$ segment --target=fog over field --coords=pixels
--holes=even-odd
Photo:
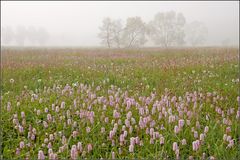
[[[147,24],[151,21],[158,12],[163,12],[174,11],[177,13],[182,13],[184,16],[186,21],[185,25],[186,25],[194,21],[202,22],[206,27],[208,31],[207,32],[206,40],[200,45],[215,46],[223,45],[238,46],[239,42],[239,4],[237,1],[227,2],[176,2],[109,2],[52,2],[12,2],[1,2],[1,28],[6,27],[14,32],[20,26],[34,30],[43,30],[48,33],[48,37],[45,43],[33,44],[26,40],[24,43],[25,46],[31,45],[58,46],[102,46],[101,40],[98,36],[100,27],[104,18],[109,17],[112,19],[121,19],[122,24],[125,25],[127,17],[133,17],[137,16],[141,17],[142,21]],[[143,46],[152,46],[155,44],[149,39]],[[4,45],[19,45],[12,40],[12,42]]]
[[[97,2],[63,1],[12,2],[1,1],[1,53],[0,60],[1,64],[0,85],[0,159],[23,159],[54,160],[69,159],[73,160],[84,159],[153,159],[164,160],[168,159],[189,160],[199,159],[204,160],[232,160],[239,159],[240,151],[240,139],[239,48],[239,2],[235,1],[227,2],[188,2],[184,1],[158,2],[126,2],[122,1],[110,2],[103,1]]]

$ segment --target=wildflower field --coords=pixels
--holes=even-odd
[[[6,159],[79,159],[83,158],[92,159],[117,159],[124,158],[131,159],[135,158],[166,159],[238,159],[240,154],[240,134],[239,59],[238,48],[188,48],[162,49],[156,48],[134,49],[116,49],[108,50],[104,49],[38,48],[2,48],[2,62],[1,129],[1,158]]]

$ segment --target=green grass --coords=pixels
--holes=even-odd
[[[60,104],[61,100],[66,102],[66,109],[62,114],[71,106],[74,98],[79,98],[81,107],[83,103],[90,104],[83,100],[88,98],[86,93],[77,94],[75,91],[73,96],[62,96],[58,93],[52,92],[49,94],[43,92],[44,88],[53,87],[53,85],[70,85],[77,82],[92,86],[90,90],[98,96],[109,96],[107,92],[113,84],[123,91],[128,91],[129,97],[149,96],[153,90],[156,91],[156,99],[160,99],[164,92],[165,88],[170,89],[170,96],[183,97],[186,92],[191,92],[197,91],[205,94],[208,92],[215,92],[225,100],[217,101],[214,105],[222,108],[225,112],[230,108],[235,108],[235,113],[231,116],[227,116],[232,122],[231,130],[232,129],[231,135],[235,140],[234,148],[226,149],[227,143],[222,140],[226,126],[217,122],[223,118],[216,113],[214,108],[210,107],[213,102],[203,102],[203,108],[199,109],[196,116],[191,121],[191,127],[185,126],[185,130],[175,137],[173,131],[174,125],[168,125],[165,119],[156,122],[159,124],[166,124],[167,129],[159,132],[165,136],[165,145],[161,146],[157,142],[153,145],[149,144],[150,136],[144,134],[144,130],[137,135],[143,136],[144,147],[136,146],[134,153],[128,153],[129,140],[126,146],[122,147],[123,152],[120,156],[118,152],[119,144],[111,147],[111,142],[107,141],[108,132],[104,135],[100,133],[100,129],[104,126],[109,133],[113,125],[95,121],[94,124],[80,120],[76,117],[71,117],[78,123],[80,134],[76,139],[69,139],[68,149],[64,152],[57,155],[60,158],[69,158],[70,154],[71,146],[79,141],[83,142],[84,144],[91,143],[95,144],[92,153],[86,155],[87,158],[111,158],[111,152],[114,151],[117,158],[175,158],[175,154],[172,150],[172,144],[174,141],[179,142],[182,138],[186,138],[188,142],[186,146],[180,146],[180,159],[187,159],[190,155],[199,159],[205,152],[207,157],[213,156],[218,159],[237,159],[240,153],[239,148],[239,135],[240,131],[239,122],[235,117],[236,113],[238,109],[237,96],[239,96],[239,74],[238,49],[212,48],[199,48],[195,49],[175,49],[163,50],[159,49],[127,50],[88,50],[76,49],[74,52],[67,49],[60,50],[48,49],[49,50],[33,49],[31,50],[3,49],[2,92],[2,110],[1,117],[3,132],[3,137],[2,154],[4,159],[12,159],[25,158],[27,154],[30,154],[30,158],[37,158],[38,149],[42,149],[46,154],[48,150],[40,145],[46,137],[45,133],[51,134],[57,131],[64,131],[65,136],[68,138],[74,129],[70,127],[65,128],[63,122],[59,121],[55,124],[51,124],[46,131],[42,125],[36,125],[36,120],[41,120],[46,119],[46,114],[36,115],[34,108],[39,109],[43,112],[45,107],[51,108],[52,103]],[[27,126],[23,136],[16,131],[12,122],[13,114],[16,113],[20,116],[21,111],[25,111],[27,124],[33,124],[38,132],[37,138],[35,142],[36,146],[22,150],[19,156],[14,155],[20,141],[30,142],[27,138]],[[197,119],[200,123],[202,128],[198,130],[200,135],[206,125],[208,125],[210,129],[207,135],[205,142],[197,152],[192,151],[192,142],[194,139],[191,129]],[[31,102],[31,93],[36,93],[46,101],[41,104],[37,101]],[[93,104],[93,111],[95,111],[96,119],[99,120],[101,115],[99,110],[102,106],[97,104]],[[60,139],[56,139],[52,149],[56,152],[61,145]],[[112,118],[113,108],[108,107],[105,114]],[[133,115],[138,124],[139,118],[137,110],[132,109]],[[13,110],[9,112],[6,111],[7,102],[11,102]],[[211,115],[211,120],[206,122],[205,118],[206,113]],[[86,134],[85,127],[91,126],[92,131]],[[94,91],[96,86],[101,86],[101,91]],[[17,100],[21,103],[20,108],[16,107]],[[122,120],[124,122],[126,112],[124,110]],[[15,82],[12,84],[8,81],[12,78]],[[149,105],[151,111],[153,104]],[[120,108],[125,106],[120,103]],[[159,115],[155,115],[156,120]],[[107,145],[102,146],[103,142]],[[23,88],[27,85],[27,89]]]

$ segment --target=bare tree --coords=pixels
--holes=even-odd
[[[199,45],[204,43],[206,39],[208,33],[208,29],[207,28],[204,24],[204,23],[198,21],[194,21],[189,24],[187,24],[185,29],[186,31],[186,41],[193,46]]]
[[[24,45],[27,35],[27,31],[25,27],[23,26],[18,26],[16,29],[15,39],[17,44],[17,45],[21,46],[25,46]]]
[[[44,45],[49,38],[49,34],[45,28],[40,27],[37,31],[37,36],[38,34],[37,38],[37,42],[41,45]]]
[[[125,47],[138,47],[145,44],[146,42],[146,36],[145,38],[146,32],[146,26],[145,24],[140,17],[131,17],[127,19],[126,26],[124,29],[123,36],[123,43]]]
[[[184,36],[185,36],[184,32],[185,18],[182,13],[178,13],[178,14],[173,11],[168,11],[170,12],[160,12],[155,15],[154,20],[149,23],[148,28],[149,32],[148,32],[150,37],[156,45],[160,45],[166,47],[172,46],[175,45],[183,45],[184,43]]]
[[[35,45],[38,41],[38,36],[37,29],[33,26],[31,26],[27,28],[27,38],[31,43],[31,44]]]
[[[5,27],[3,27],[1,32],[2,34],[1,35],[1,39],[2,43],[7,45],[11,43],[14,37],[14,33],[11,27],[9,26]]]
[[[229,46],[231,44],[231,40],[228,38],[226,38],[222,40],[221,43],[222,46]]]
[[[119,48],[121,47],[122,41],[122,33],[123,29],[122,25],[121,20],[116,20],[114,21],[113,22],[113,28],[112,26],[113,37],[112,42],[113,40],[113,46]]]
[[[99,26],[100,32],[98,35],[98,37],[102,39],[102,44],[103,44],[105,45],[106,43],[109,49],[111,46],[111,42],[110,42],[112,38],[110,30],[111,26],[111,22],[112,23],[110,18],[108,17],[109,18],[104,18],[102,22],[103,24],[100,28]]]
[[[113,20],[108,17],[109,18],[104,18],[102,22],[103,22],[102,26],[100,28],[99,26],[100,32],[98,35],[98,37],[102,39],[102,44],[107,45],[108,48],[115,47],[120,47],[121,41],[121,37],[122,25],[120,20]]]

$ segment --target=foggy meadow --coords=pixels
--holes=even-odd
[[[239,135],[240,131],[239,58],[239,2],[162,2],[79,2],[1,2],[1,124],[0,155],[1,159],[109,159],[210,159],[236,159],[239,155],[240,139]]]

